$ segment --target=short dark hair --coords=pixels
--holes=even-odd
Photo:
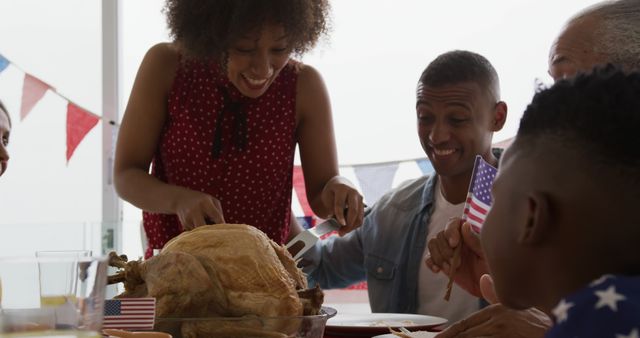
[[[467,82],[477,83],[481,88],[489,89],[490,94],[494,96],[496,103],[500,98],[500,90],[499,79],[496,70],[488,60],[483,56],[473,52],[461,50],[455,50],[440,55],[430,63],[420,76],[420,83],[429,87],[439,87]]]
[[[628,191],[626,195],[630,194],[636,198],[640,197],[640,131],[640,73],[634,72],[625,74],[621,68],[609,64],[595,68],[591,73],[579,73],[574,78],[557,81],[552,87],[537,92],[521,118],[516,142],[521,148],[533,150],[543,144],[552,147],[559,147],[577,156],[588,165],[584,170],[593,172],[600,180],[604,184],[615,182],[625,186],[635,186],[634,192]]]
[[[12,122],[8,111],[1,100],[0,101],[0,111],[1,111],[6,115],[9,122],[10,127],[12,123]]]
[[[271,22],[283,25],[289,41],[290,47],[295,54],[300,55],[312,48],[320,37],[328,31],[329,0],[167,0],[164,8],[170,33],[174,40],[191,56],[221,60],[234,42],[244,35]]]

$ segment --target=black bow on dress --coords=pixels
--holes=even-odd
[[[246,147],[247,141],[247,114],[246,112],[247,100],[242,98],[236,99],[232,98],[226,87],[220,86],[218,88],[223,97],[223,106],[220,113],[217,118],[212,149],[212,154],[215,159],[219,158],[222,150],[222,125],[225,118],[228,114],[231,114],[233,119],[232,132],[234,145],[239,149],[243,151]]]

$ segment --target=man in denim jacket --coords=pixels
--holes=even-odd
[[[417,88],[416,115],[418,133],[421,144],[436,171],[436,175],[426,176],[406,182],[383,196],[366,214],[363,226],[343,237],[332,237],[319,243],[304,256],[304,268],[312,285],[317,283],[323,288],[341,288],[364,280],[368,282],[369,298],[372,312],[420,313],[444,317],[452,321],[461,319],[479,308],[479,300],[461,289],[454,288],[450,301],[443,300],[448,279],[427,269],[424,260],[427,239],[442,230],[448,219],[462,214],[476,154],[481,155],[489,164],[497,165],[499,154],[491,152],[492,134],[503,127],[507,114],[507,105],[501,101],[498,76],[491,64],[483,56],[467,51],[452,51],[441,55],[431,62],[421,75]]]

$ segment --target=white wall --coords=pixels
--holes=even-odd
[[[521,113],[532,96],[535,77],[550,82],[546,73],[548,48],[567,17],[595,0],[554,1],[550,0],[487,0],[483,1],[461,0],[446,1],[410,0],[333,0],[333,30],[329,38],[303,60],[319,69],[324,77],[332,99],[340,162],[346,164],[399,160],[424,156],[415,133],[415,85],[422,70],[437,55],[452,49],[468,49],[485,55],[496,67],[502,82],[502,96],[510,108],[507,126],[493,138],[497,141],[513,136]],[[60,224],[80,225],[100,221],[101,194],[100,125],[90,132],[78,148],[69,164],[65,164],[65,102],[49,93],[23,122],[18,119],[23,73],[11,68],[0,74],[0,97],[8,107],[15,122],[10,149],[12,156],[8,172],[0,179],[0,241],[11,236],[13,245],[24,251],[38,234],[37,227],[63,228]],[[30,73],[46,81],[70,98],[95,113],[100,114],[101,74],[100,0],[0,0],[0,53]],[[126,101],[138,66],[146,50],[155,43],[169,39],[161,11],[163,0],[130,0],[123,2],[123,106]],[[125,251],[133,256],[139,254],[138,211],[130,206],[125,208]],[[37,228],[25,234],[14,229],[31,225]]]
[[[8,170],[0,179],[0,254],[19,254],[32,252],[34,247],[53,249],[71,249],[91,245],[81,240],[84,229],[93,227],[83,222],[100,221],[101,194],[100,125],[87,135],[70,162],[66,164],[66,101],[49,92],[22,122],[19,118],[23,73],[13,65],[0,74],[0,97],[12,115],[13,127],[10,149],[11,157]],[[48,83],[83,107],[100,115],[101,99],[100,0],[58,0],[54,1],[32,0],[0,0],[0,53],[26,71]]]

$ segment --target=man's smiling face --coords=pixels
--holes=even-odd
[[[417,101],[416,108],[418,133],[422,147],[432,163],[437,173],[442,176],[451,176],[466,175],[472,170],[476,154],[484,154],[491,146],[493,112],[496,104],[486,88],[482,88],[472,81],[438,87],[431,87],[420,84],[417,90]]]

